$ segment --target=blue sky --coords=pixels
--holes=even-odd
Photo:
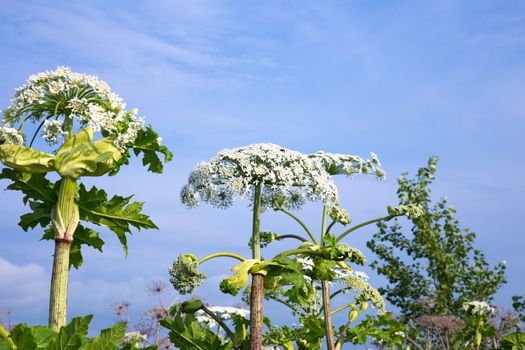
[[[270,142],[307,153],[321,150],[366,156],[372,151],[379,155],[389,177],[384,183],[365,178],[339,179],[342,201],[356,221],[382,214],[386,205],[395,203],[396,177],[405,170],[415,172],[432,154],[441,157],[434,191],[435,199],[445,195],[458,210],[459,221],[479,234],[477,243],[492,264],[507,260],[509,282],[498,294],[497,302],[509,305],[511,296],[525,291],[522,275],[525,270],[523,218],[525,101],[525,3],[521,1],[351,1],[299,2],[167,1],[44,1],[1,1],[0,26],[1,63],[0,106],[7,107],[14,90],[31,74],[65,65],[76,71],[97,75],[104,80],[159,131],[175,156],[162,175],[147,174],[136,161],[116,177],[89,181],[120,195],[135,194],[135,200],[146,201],[145,210],[160,227],[160,231],[140,232],[132,237],[127,259],[114,236],[104,231],[106,243],[103,255],[86,249],[84,266],[71,272],[69,309],[72,316],[94,312],[98,328],[112,324],[111,303],[127,299],[137,313],[156,301],[144,291],[149,281],[165,279],[172,260],[183,251],[201,255],[224,248],[248,254],[246,244],[251,220],[247,203],[239,203],[227,211],[206,207],[188,210],[179,203],[179,191],[193,166],[222,149],[260,142]],[[53,243],[39,241],[40,231],[24,233],[17,226],[18,216],[26,212],[18,193],[0,192],[0,311],[12,306],[14,322],[45,323]],[[219,293],[216,283],[229,272],[230,263],[224,261],[204,267],[212,282],[196,292],[212,303],[230,304],[236,301]],[[293,228],[273,213],[263,215],[263,225],[286,229]],[[365,242],[375,230],[371,229],[353,237],[349,243],[365,250]],[[320,208],[308,205],[303,213],[314,226]],[[372,281],[378,286],[385,281],[375,276]],[[173,293],[168,301],[179,298]]]

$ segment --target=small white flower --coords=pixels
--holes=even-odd
[[[43,137],[45,141],[52,145],[53,144],[57,143],[59,137],[63,135],[64,133],[62,128],[63,122],[58,120],[51,120],[47,119],[44,121],[43,130],[42,137]]]
[[[0,144],[3,143],[9,144],[22,145],[24,144],[24,140],[22,135],[21,135],[17,129],[5,126],[6,127],[0,127]]]

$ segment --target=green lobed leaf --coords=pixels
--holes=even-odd
[[[57,336],[55,341],[51,342],[47,350],[78,350],[82,345],[83,340],[87,333],[89,324],[94,315],[89,315],[84,317],[79,317],[73,318],[71,322],[66,326],[61,328]]]
[[[53,330],[50,328],[46,326],[33,326],[35,327],[31,327],[31,330],[32,334],[37,346],[37,349],[47,349],[47,348],[52,341],[56,338],[57,333]]]
[[[31,331],[31,329],[24,324],[20,324],[12,330],[10,335],[14,343],[18,349],[23,350],[32,350],[37,348],[37,344]]]
[[[148,166],[148,171],[156,173],[162,173],[163,169],[163,164],[157,153],[164,155],[164,162],[168,162],[172,160],[173,156],[167,147],[160,145],[160,139],[158,134],[149,125],[145,130],[141,129],[138,133],[133,146],[133,151],[137,157],[141,152],[143,155],[142,162],[144,166]]]
[[[123,197],[115,195],[109,201],[106,192],[93,186],[88,192],[84,185],[80,184],[78,205],[80,213],[80,219],[87,221],[100,226],[105,226],[115,233],[123,246],[127,255],[127,240],[126,233],[131,234],[131,226],[140,229],[159,229],[146,215],[141,213],[143,202],[130,202],[132,197]]]
[[[54,203],[57,201],[57,195],[55,189],[55,185],[45,178],[45,174],[34,174],[24,173],[14,169],[4,168],[0,174],[0,179],[10,180],[11,182],[6,189],[20,191],[24,194],[23,200],[25,205],[28,201],[28,200],[47,201]]]
[[[79,349],[84,350],[108,350],[117,349],[125,333],[126,323],[122,322],[118,323],[110,328],[102,330],[100,335],[95,337],[90,340]]]

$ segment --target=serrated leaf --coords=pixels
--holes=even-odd
[[[30,200],[41,201],[48,201],[54,203],[57,201],[57,195],[53,183],[46,179],[44,174],[33,174],[23,173],[14,169],[4,168],[0,174],[0,179],[4,179],[13,181],[6,188],[10,190],[21,191],[24,195],[23,201],[26,203]]]
[[[87,333],[89,324],[94,315],[87,315],[89,316],[73,318],[71,322],[66,326],[61,328],[55,340],[49,346],[49,350],[76,350],[80,348],[84,337]]]
[[[56,338],[57,333],[53,330],[50,328],[46,326],[35,326],[30,328],[37,346],[37,349],[46,349],[51,342]]]
[[[11,338],[16,346],[20,350],[32,350],[36,349],[37,343],[36,343],[30,328],[24,324],[20,324],[12,330],[10,334]]]
[[[35,174],[44,173],[54,170],[54,156],[51,154],[45,153],[29,147],[10,144],[2,144],[0,147],[0,161],[4,163],[7,166],[23,172]]]
[[[173,156],[167,147],[160,145],[159,136],[149,125],[145,130],[142,129],[138,131],[137,137],[134,142],[133,149],[135,155],[138,156],[141,152],[143,155],[142,162],[144,166],[148,166],[148,171],[156,173],[162,173],[163,169],[163,165],[157,153],[164,155],[164,162],[168,162],[172,160]]]
[[[123,197],[115,195],[109,201],[106,192],[93,186],[89,191],[81,184],[79,190],[79,200],[78,204],[80,212],[80,219],[84,220],[100,226],[105,226],[115,233],[123,246],[127,255],[127,240],[126,233],[131,234],[131,226],[140,229],[159,229],[149,218],[149,217],[141,212],[143,204],[142,202],[130,202],[132,197]]]
[[[87,343],[79,349],[86,350],[104,350],[117,349],[125,333],[126,323],[122,322],[117,324],[110,328],[102,330],[100,335],[93,338]]]
[[[102,253],[102,248],[105,242],[99,237],[99,233],[89,228],[87,228],[79,224],[75,232],[70,254],[70,265],[77,269],[81,266],[83,262],[83,258],[81,253],[82,245],[86,245],[98,250]]]
[[[35,228],[38,224],[42,227],[46,227],[50,224],[51,220],[51,213],[53,204],[48,202],[41,202],[29,201],[29,205],[32,210],[32,212],[26,214],[20,215],[20,222],[17,224],[25,231],[31,228]]]

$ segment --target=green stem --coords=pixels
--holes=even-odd
[[[276,297],[272,296],[270,298],[286,306],[291,309],[291,310],[297,314],[302,315],[301,311],[295,307],[290,303],[286,301]]]
[[[280,207],[279,206],[278,210],[281,211],[286,214],[292,218],[301,225],[301,226],[306,232],[309,236],[314,244],[318,245],[319,244],[315,237],[305,224],[297,217],[289,211]]]
[[[234,334],[229,327],[225,324],[221,318],[220,318],[214,313],[202,304],[201,308],[203,311],[213,319],[223,328],[234,345],[234,348],[237,348],[238,346],[235,342],[235,338]],[[219,326],[218,329],[220,330]]]
[[[284,234],[286,235],[281,235],[275,238],[277,240],[281,240],[285,239],[290,238],[296,239],[302,242],[308,242],[308,240],[303,237],[299,236],[300,235],[290,234]]]
[[[198,266],[199,265],[208,260],[218,257],[230,257],[238,260],[242,262],[246,260],[244,257],[238,254],[229,252],[216,252],[218,253],[213,253],[205,256],[197,261]]]
[[[331,311],[331,314],[332,316],[348,307],[352,306],[353,304],[348,303],[348,304],[343,305]]]
[[[345,231],[340,235],[336,238],[336,242],[338,242],[344,238],[345,236],[354,231],[360,228],[370,224],[385,220],[389,220],[393,218],[398,215],[389,215],[387,216],[386,216],[371,220],[367,221],[352,227]]]
[[[252,275],[252,281],[250,299],[250,350],[261,350],[262,348],[263,311],[263,288],[264,276],[257,273]],[[254,259],[261,260],[260,233],[261,196],[262,184],[255,185],[253,209],[252,238],[252,258]]]
[[[326,279],[321,281],[322,289],[322,294],[324,317],[325,323],[326,341],[328,350],[333,350],[335,349],[333,329],[332,315],[331,311],[330,288],[329,283]],[[325,235],[326,225],[326,218],[327,210],[326,206],[323,206],[322,218],[321,229],[321,240],[323,247],[324,245],[323,240]]]
[[[10,336],[10,332],[6,329],[4,327],[1,323],[0,325],[0,339],[4,339],[13,350],[17,349],[17,348],[12,339]]]
[[[273,257],[275,258],[274,259],[280,256],[286,256],[304,254],[313,255],[317,255],[322,256],[322,253],[318,251],[313,250],[304,248],[295,248],[297,249],[293,249],[282,252]]]
[[[68,279],[70,260],[70,252],[73,239],[74,233],[79,222],[79,214],[78,207],[74,200],[78,187],[74,179],[65,176],[61,181],[57,203],[52,212],[52,221],[55,232],[55,252],[53,262],[50,291],[49,318],[49,325],[53,330],[58,331],[61,327],[66,325],[67,304]]]
[[[67,301],[69,262],[71,245],[71,241],[56,239],[55,242],[55,251],[53,263],[53,267],[51,281],[49,315],[49,327],[56,331],[59,331],[61,327],[66,325]]]

